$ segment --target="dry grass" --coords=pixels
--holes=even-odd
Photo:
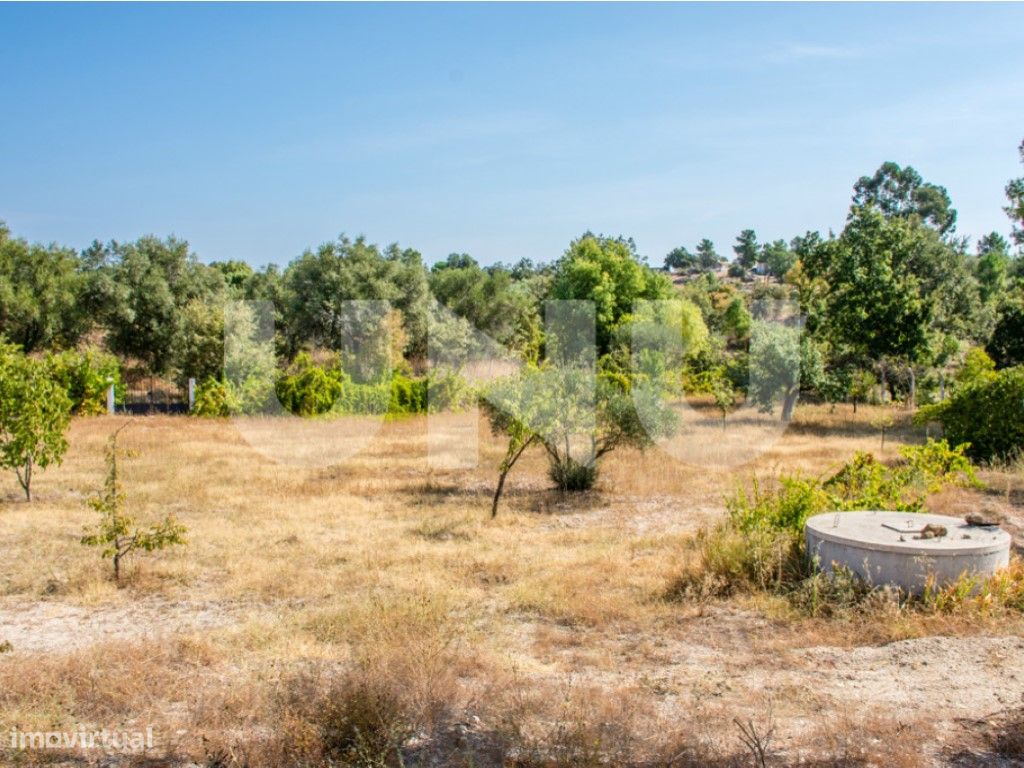
[[[745,465],[680,462],[681,451],[721,442],[721,426],[711,411],[697,409],[688,417],[692,431],[670,453],[625,451],[608,457],[596,492],[570,498],[549,490],[542,455],[528,455],[514,472],[499,518],[488,520],[489,496],[503,448],[480,424],[480,462],[467,470],[431,468],[424,418],[379,423],[361,419],[317,423],[316,438],[298,447],[306,466],[273,461],[293,448],[289,428],[256,421],[238,432],[231,423],[169,417],[134,418],[121,439],[136,455],[122,467],[129,503],[142,521],[172,512],[188,527],[188,546],[130,562],[126,588],[117,589],[95,551],[77,544],[83,527],[94,519],[82,501],[102,482],[102,446],[120,418],[76,419],[65,464],[38,475],[37,503],[21,504],[13,476],[0,484],[0,639],[14,646],[0,657],[0,730],[146,723],[158,732],[157,758],[285,767],[332,757],[351,761],[356,737],[378,723],[389,738],[371,743],[381,765],[396,759],[390,743],[403,740],[408,758],[444,765],[750,765],[733,720],[764,717],[764,692],[774,692],[776,765],[802,758],[823,765],[917,765],[874,742],[879,726],[851,721],[844,708],[869,702],[880,717],[936,717],[932,690],[849,694],[838,683],[816,692],[822,672],[793,649],[944,634],[1006,635],[1020,628],[944,618],[857,627],[788,615],[782,606],[746,599],[678,603],[664,597],[689,556],[691,535],[724,514],[723,496],[752,475],[773,476],[781,468],[816,475],[832,470],[857,450],[880,450],[870,411],[808,407]],[[959,491],[936,498],[936,512],[982,503],[999,508],[1015,526],[1024,482],[1014,469],[985,473],[993,492]],[[774,429],[762,421],[738,419],[727,431],[731,444],[750,445]],[[904,418],[887,438],[883,458],[894,458],[900,441],[924,439]],[[908,756],[938,737],[922,727],[898,737]],[[262,454],[249,443],[258,437],[273,444]],[[1012,663],[1018,651],[992,643]]]

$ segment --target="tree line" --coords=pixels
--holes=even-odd
[[[58,244],[28,243],[0,223],[0,335],[27,354],[97,345],[152,376],[206,380],[223,379],[224,303],[233,299],[264,301],[273,307],[276,322],[275,353],[281,368],[314,350],[336,350],[347,326],[345,303],[353,299],[387,302],[392,309],[393,346],[398,364],[423,368],[431,313],[443,306],[478,331],[532,361],[545,357],[543,302],[548,299],[583,299],[595,302],[596,338],[603,373],[628,376],[635,366],[629,337],[638,300],[679,300],[680,318],[661,318],[652,325],[677,326],[687,348],[684,358],[673,363],[686,387],[716,394],[724,405],[730,393],[744,392],[770,406],[780,401],[787,417],[801,391],[830,401],[862,399],[869,388],[910,400],[938,395],[969,349],[982,348],[1002,368],[1024,361],[1024,263],[1019,257],[1024,240],[1024,177],[1007,184],[1010,240],[993,231],[974,244],[956,230],[956,212],[945,188],[926,181],[913,168],[885,162],[874,174],[856,180],[845,227],[838,234],[809,231],[789,241],[759,242],[752,228],[740,232],[726,269],[710,270],[723,262],[710,239],[700,240],[693,253],[682,246],[667,254],[663,271],[650,268],[630,238],[583,234],[555,262],[481,265],[468,254],[454,254],[428,268],[420,252],[394,244],[384,247],[344,236],[306,251],[282,269],[272,264],[259,270],[242,261],[200,262],[184,239],[148,236],[129,242],[95,242],[80,252]],[[799,342],[759,323],[756,307],[765,300],[797,303],[805,322]],[[748,392],[752,365],[758,367],[763,388]],[[672,285],[671,272],[688,274],[683,285]],[[762,281],[745,280],[755,270],[772,278]]]

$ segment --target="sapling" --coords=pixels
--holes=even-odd
[[[121,583],[121,561],[130,554],[137,551],[153,552],[169,546],[185,544],[184,534],[187,530],[171,515],[147,528],[137,526],[135,520],[125,509],[125,498],[118,472],[118,450],[117,439],[124,425],[110,436],[106,451],[106,462],[107,472],[102,490],[95,497],[88,500],[88,505],[101,514],[101,519],[91,532],[87,531],[80,541],[84,545],[101,547],[101,557],[112,559],[115,582]]]

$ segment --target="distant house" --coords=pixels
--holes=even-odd
[[[758,261],[752,270],[753,274],[760,276],[766,276],[770,274],[770,271],[766,262],[762,261]]]

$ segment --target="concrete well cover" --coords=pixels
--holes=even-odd
[[[808,519],[805,530],[809,556],[818,558],[821,569],[831,571],[833,564],[844,566],[874,584],[895,584],[909,591],[920,591],[929,574],[934,574],[941,583],[953,581],[963,573],[990,574],[1008,564],[1011,539],[1008,533],[994,526],[970,526],[961,518],[940,515],[885,511],[827,512]],[[935,538],[920,538],[922,529],[927,525],[946,527],[947,535]]]

